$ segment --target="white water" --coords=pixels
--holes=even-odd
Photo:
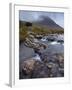
[[[42,38],[41,41],[47,41],[46,38]]]
[[[41,59],[39,55],[37,54],[33,57],[32,58],[32,59],[41,61]]]
[[[61,43],[56,42],[58,41],[54,41],[50,43],[52,45],[59,44]]]
[[[58,35],[57,40],[64,40],[64,35]]]

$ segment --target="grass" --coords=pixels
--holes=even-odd
[[[28,38],[29,34],[28,32],[29,32],[33,33],[34,37],[36,35],[41,35],[45,36],[43,35],[54,34],[63,34],[64,32],[64,30],[55,30],[57,29],[53,30],[49,29],[44,27],[32,25],[32,30],[31,31],[27,30],[29,29],[29,27],[25,25],[25,22],[24,24],[22,23],[20,21],[19,32],[19,41],[22,42],[26,39],[27,36]]]
[[[23,26],[25,27],[20,28],[19,33],[19,41],[22,42],[27,38],[25,37],[28,37],[27,27]]]
[[[44,35],[53,34],[57,34],[55,33],[59,34],[63,34],[64,32],[64,30],[55,30],[57,29],[53,30],[47,28],[39,27],[33,27],[32,32],[33,32],[39,35]]]

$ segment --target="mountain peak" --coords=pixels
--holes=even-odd
[[[48,27],[49,29],[56,30],[54,29],[62,30],[63,28],[57,24],[56,25],[55,21],[53,21],[50,17],[46,16],[40,16],[40,20],[36,21],[35,23],[41,26],[41,25],[44,26]]]

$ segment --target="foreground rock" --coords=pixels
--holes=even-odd
[[[24,60],[24,61],[20,63],[20,79],[27,78],[31,78],[32,72],[34,67],[35,61],[36,60],[29,59],[28,60]]]
[[[49,70],[47,66],[43,63],[37,60],[33,60],[29,59],[31,60],[27,60],[23,62],[22,63],[20,66],[20,79],[33,78],[44,78],[49,76]]]
[[[50,73],[49,68],[42,62],[36,61],[34,67],[34,69],[32,74],[32,78],[45,78],[49,77]]]
[[[64,58],[62,54],[52,54],[48,56],[45,56],[43,53],[44,57],[43,55],[44,59],[42,59],[42,61],[35,60],[31,58],[32,59],[27,59],[20,63],[20,79],[33,78],[40,78],[55,77],[63,77],[64,75]]]
[[[48,53],[50,54],[46,53],[42,53],[44,54],[41,54],[41,58],[43,62],[47,65],[50,71],[50,77],[63,77],[64,75],[64,57],[62,53],[57,54],[55,53],[56,54]]]

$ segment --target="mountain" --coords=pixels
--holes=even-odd
[[[35,22],[32,22],[36,25],[40,26],[44,27],[43,26],[50,29],[55,30],[55,29],[58,30],[63,30],[63,28],[57,24],[50,18],[47,16],[40,16],[41,20],[39,20]]]
[[[20,28],[21,27],[22,27],[28,24],[29,25],[33,27],[35,26],[36,27],[45,28],[47,30],[61,30],[62,31],[63,30],[64,32],[64,28],[63,28],[57,24],[50,18],[47,16],[41,16],[39,17],[41,18],[36,21],[31,22],[29,21],[19,21]]]

